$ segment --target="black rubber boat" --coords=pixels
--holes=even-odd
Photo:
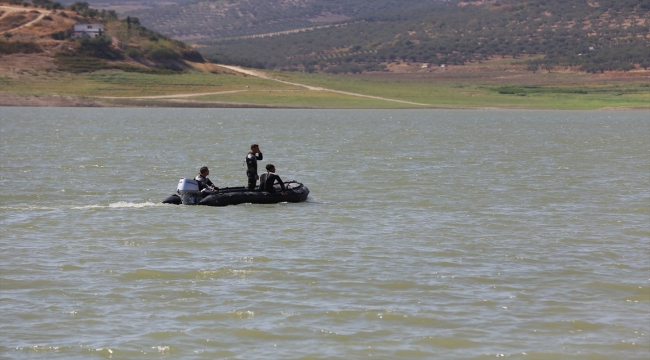
[[[287,195],[283,195],[279,185],[274,186],[276,192],[272,193],[264,191],[251,191],[244,187],[229,187],[221,189],[215,194],[208,194],[194,191],[180,190],[186,189],[191,186],[194,180],[186,179],[180,179],[178,192],[162,200],[164,204],[176,204],[216,206],[222,206],[235,205],[244,203],[263,204],[271,204],[285,202],[293,202],[293,203],[306,201],[309,194],[309,190],[304,184],[294,181],[284,182],[287,191]]]

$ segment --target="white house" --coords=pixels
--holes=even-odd
[[[104,24],[78,24],[73,26],[73,31],[72,36],[73,38],[80,37],[88,37],[93,38],[102,35],[104,32]]]

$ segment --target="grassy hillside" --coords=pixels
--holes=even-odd
[[[496,57],[517,57],[543,56],[528,64],[529,71],[550,70],[558,66],[568,66],[588,72],[619,71],[650,68],[650,0],[577,0],[568,2],[563,0],[500,0],[475,2],[431,3],[425,7],[388,12],[357,18],[343,26],[263,38],[242,38],[226,41],[206,39],[198,42],[208,46],[200,50],[204,55],[216,61],[268,68],[310,72],[321,71],[340,73],[382,70],[387,62],[415,62],[427,64],[463,64],[482,61]]]
[[[150,106],[243,107],[247,106],[270,107],[357,108],[516,108],[539,109],[578,109],[627,108],[650,109],[650,90],[647,77],[565,73],[538,73],[512,72],[489,62],[480,65],[452,66],[443,72],[423,74],[378,74],[336,75],[281,72],[266,72],[268,79],[234,73],[214,64],[196,64],[197,70],[165,75],[106,70],[77,74],[57,71],[43,72],[30,71],[0,78],[0,105],[32,105],[42,102],[56,105],[61,97],[72,97],[94,102],[94,106]],[[4,100],[16,95],[17,101]],[[309,85],[311,89],[297,84]]]
[[[9,89],[15,94],[27,96],[31,95],[42,96],[56,95],[101,98],[105,97],[126,98],[161,96],[170,96],[176,94],[209,93],[215,93],[246,89],[252,89],[256,91],[281,90],[294,90],[298,87],[287,85],[253,77],[247,77],[225,72],[211,72],[190,71],[171,75],[167,74],[117,71],[113,70],[102,70],[90,73],[78,73],[52,72],[45,74],[25,73],[23,76],[0,78],[0,88]]]

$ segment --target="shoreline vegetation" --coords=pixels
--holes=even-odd
[[[54,71],[16,71],[0,66],[0,106],[101,107],[179,107],[212,108],[391,109],[527,109],[590,110],[607,109],[650,110],[650,72],[587,74],[568,71],[531,74],[506,65],[503,59],[471,66],[466,65],[420,73],[405,66],[402,73],[376,73],[353,75],[334,75],[268,71],[205,63],[191,63],[193,69],[176,74],[147,74],[108,70],[77,74]]]

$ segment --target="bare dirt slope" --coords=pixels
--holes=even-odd
[[[60,31],[70,30],[75,23],[87,21],[74,12],[66,10],[46,10],[41,8],[9,6],[9,5],[0,3],[0,11],[5,12],[0,18],[0,31],[11,34],[13,40],[40,40],[45,38],[49,38],[51,34]]]

